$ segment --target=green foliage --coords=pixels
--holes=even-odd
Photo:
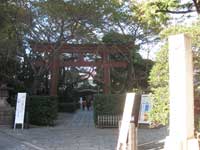
[[[117,4],[112,1],[101,0],[93,1],[94,0],[80,1],[69,0],[67,1],[61,0],[59,1],[39,1],[33,2],[35,9],[34,10],[37,17],[37,23],[35,23],[36,26],[40,26],[41,28],[36,27],[36,31],[33,27],[33,32],[38,34],[42,31],[44,34],[45,39],[41,36],[36,35],[40,40],[45,41],[51,40],[58,43],[62,41],[68,42],[70,39],[74,43],[78,43],[93,42],[98,40],[95,32],[99,32],[103,26],[106,20],[105,16],[112,13],[112,12],[117,10],[114,8]],[[36,39],[36,36],[33,38]]]
[[[79,100],[79,96],[78,96],[76,91],[75,91],[73,87],[68,87],[63,91],[59,91],[58,96],[59,98],[59,102],[64,103],[68,103],[77,102]]]
[[[162,124],[164,125],[168,124],[169,108],[169,99],[168,84],[169,76],[168,57],[168,51],[167,46],[164,46],[157,54],[155,65],[153,67],[150,73],[150,78],[149,76],[150,81],[149,81],[152,93],[151,94],[151,102],[152,108],[150,113],[149,118],[152,123],[156,125]]]
[[[29,120],[31,124],[40,125],[54,125],[54,122],[57,117],[57,97],[47,96],[32,96],[30,97],[29,106],[29,111],[28,109],[29,115]]]
[[[6,1],[4,1],[0,3],[0,69],[0,82],[4,82],[8,83],[9,81],[15,79],[12,77],[16,74],[18,62],[19,60],[17,57],[17,51],[19,51],[19,46],[20,48],[19,42],[17,38],[19,38],[17,34],[17,22],[16,17],[18,12],[18,8],[17,6]]]
[[[123,113],[124,103],[125,99],[125,95],[113,94],[108,95],[98,94],[99,95],[95,95],[94,100],[93,106],[94,110],[94,121],[96,124],[97,120],[97,115],[100,114],[114,114],[118,115]]]
[[[33,1],[31,10],[34,14],[34,18],[29,33],[26,37],[29,41],[40,42],[44,42],[55,43],[55,47],[52,48],[54,53],[50,54],[44,53],[45,57],[41,57],[44,62],[52,62],[52,54],[56,54],[65,42],[66,43],[80,44],[87,43],[97,43],[97,41],[100,41],[99,35],[101,35],[103,30],[108,30],[107,24],[113,17],[117,18],[118,14],[116,9],[120,7],[116,1],[98,0],[89,0],[85,1],[75,0],[61,0],[57,1],[49,0],[47,1],[44,0],[40,1]],[[72,85],[77,86],[77,83],[83,81],[83,75],[79,75],[82,71],[84,75],[88,73],[88,68],[68,67],[68,71],[65,66],[63,73],[64,75],[62,82],[67,86]],[[39,69],[43,67],[41,65],[38,70],[34,68],[34,78],[40,73],[40,77],[45,69]],[[67,58],[67,55],[64,54],[60,57]],[[69,59],[75,59],[71,55]],[[50,64],[46,64],[48,69]]]
[[[158,26],[151,26],[146,22],[140,20],[140,13],[136,13],[137,9],[130,8],[129,2],[122,2],[120,5],[117,0],[85,0],[87,1],[73,0],[42,0],[34,1],[20,0],[18,1],[11,0],[7,1],[2,1],[0,5],[0,20],[1,18],[0,27],[0,65],[1,70],[0,73],[0,80],[12,81],[12,79],[21,81],[21,84],[24,84],[26,89],[28,89],[35,94],[38,88],[40,83],[47,83],[45,86],[48,90],[48,77],[50,63],[52,59],[52,55],[58,52],[63,43],[97,43],[101,41],[101,36],[112,31],[116,31],[107,39],[103,39],[106,41],[111,41],[114,43],[119,43],[132,42],[134,46],[133,58],[134,57],[133,63],[137,63],[142,60],[138,52],[139,46],[136,44],[140,43],[147,42],[148,37],[154,34],[153,29],[158,29]],[[42,54],[34,52],[29,49],[28,44],[30,41],[46,43],[47,42],[56,44],[52,48],[52,54],[46,53]],[[117,71],[117,73],[125,72],[120,78],[120,80],[127,79],[127,74],[134,76],[131,71],[127,73],[123,70]],[[38,66],[34,66],[35,59],[39,59],[45,63],[45,65]],[[73,75],[68,81],[75,85],[73,78],[77,78],[79,82],[82,77]],[[27,19],[26,8],[31,15]],[[132,85],[130,86],[125,85],[124,87],[129,87],[126,89],[132,89]],[[115,82],[114,84],[119,87],[121,83]],[[32,22],[29,24],[23,21],[24,20]],[[31,52],[26,53],[27,48]],[[117,76],[114,72],[112,76]],[[134,81],[138,81],[138,79],[134,79]],[[72,70],[70,67],[69,72]],[[18,54],[20,54],[20,60]],[[76,72],[78,76],[80,74]]]
[[[156,11],[159,9],[160,4],[156,4],[161,2],[159,1],[161,0],[149,1],[144,1],[140,2],[136,0],[132,0],[131,10],[136,14],[134,15],[138,15],[137,21],[142,25],[140,26],[144,26],[144,28],[148,29],[148,28],[153,30],[158,33],[163,27],[163,25],[166,25],[170,15],[159,12]]]
[[[160,51],[157,55],[156,60],[156,62],[151,71],[150,76],[150,81],[149,81],[152,93],[152,106],[153,106],[152,110],[150,114],[150,119],[153,123],[162,124],[166,124],[168,123],[169,105],[169,101],[168,82],[169,78],[168,57],[168,47],[165,45]],[[199,69],[200,57],[199,50],[200,44],[199,46],[200,41],[199,36],[200,32],[199,21],[190,26],[174,26],[166,29],[161,32],[160,37],[165,40],[166,40],[169,35],[184,33],[191,37],[192,39],[192,44],[193,52],[194,60],[193,58],[195,73],[194,72],[195,87],[194,85],[195,90],[195,94],[197,94],[198,89],[199,85],[199,76],[200,72],[198,71]]]
[[[163,39],[166,39],[169,35],[180,34],[178,33],[183,33],[189,36],[192,40],[192,45],[194,49],[195,47],[195,50],[198,50],[200,46],[200,36],[199,38],[200,30],[200,20],[198,20],[198,21],[194,23],[190,26],[184,26],[178,25],[171,27],[167,28],[160,33],[160,37]]]
[[[165,87],[160,87],[156,88],[151,95],[151,102],[152,108],[149,114],[149,120],[151,121],[152,125],[156,125],[155,126],[162,124],[163,125],[167,125],[169,122],[169,94],[168,90],[169,90],[167,86]]]
[[[199,1],[195,0],[193,1],[181,2],[177,0],[155,0],[141,1],[133,0],[133,11],[134,11],[138,14],[142,14],[139,16],[139,20],[142,22],[147,22],[148,24],[149,25],[155,27],[155,28],[162,24],[166,24],[167,23],[169,19],[173,17],[174,16],[169,14],[182,14],[182,18],[185,14],[186,15],[189,17],[191,12],[195,11],[198,13],[200,13]],[[195,9],[196,7],[196,11]]]
[[[24,0],[26,1],[18,0],[20,1],[12,0],[4,0],[0,2],[0,85],[2,81],[3,82],[7,83],[9,87],[13,88],[12,92],[10,92],[10,97],[14,97],[15,94],[20,91],[25,91],[24,80],[19,81],[21,80],[18,78],[18,74],[21,70],[21,66],[23,54],[22,55],[23,47],[23,36],[25,35],[25,31],[27,24],[26,19],[27,13],[25,8],[23,4],[28,1]],[[11,103],[13,98],[9,98]],[[27,76],[23,74],[23,77]]]
[[[168,73],[169,68],[168,65],[168,48],[169,47],[165,46],[157,53],[155,65],[153,67],[150,73],[150,82],[149,80],[151,87],[155,88],[164,86],[168,85],[169,76]]]
[[[142,24],[148,23],[147,24],[147,29],[148,27],[152,28],[159,33],[159,31],[162,31],[163,27],[171,23],[169,20],[175,16],[177,21],[177,17],[176,14],[181,14],[178,19],[190,19],[188,18],[195,15],[190,13],[196,11],[199,16],[200,12],[200,1],[196,0],[190,1],[184,1],[184,2],[177,0],[149,0],[145,1],[132,0],[132,11],[136,14],[138,14],[138,21]],[[184,20],[180,20],[181,22]]]
[[[59,103],[58,107],[58,111],[61,112],[67,112],[72,113],[76,111],[77,109],[76,103],[74,102],[70,103]]]
[[[108,33],[102,38],[102,39],[104,43],[109,44],[127,44],[128,46],[130,43],[133,47],[130,49],[128,49],[130,53],[128,55],[124,54],[114,55],[113,57],[112,54],[110,58],[112,61],[112,59],[116,61],[119,60],[126,61],[130,62],[128,68],[112,68],[111,71],[111,76],[112,80],[111,85],[111,92],[114,93],[121,93],[132,90],[134,88],[144,90],[146,90],[148,86],[148,76],[151,68],[153,64],[153,61],[147,59],[143,59],[139,52],[139,47],[140,46],[135,43],[135,37],[129,34],[123,34],[116,32],[112,31]]]
[[[194,69],[195,71],[194,76],[195,82],[194,86],[196,93],[195,91],[195,94],[199,94],[197,92],[198,91],[198,87],[200,87],[200,82],[199,84],[200,78],[200,74],[199,70],[200,64],[200,36],[199,38],[200,30],[200,20],[198,20],[198,21],[189,26],[183,26],[179,25],[168,28],[162,31],[160,35],[162,39],[166,39],[169,35],[180,34],[178,33],[183,33],[190,37],[192,39],[191,43],[192,41],[193,58]]]
[[[104,37],[102,39],[103,42],[109,44],[125,44],[132,43],[133,41],[133,37],[130,35],[125,35],[112,31],[114,32],[110,32],[104,35]]]
[[[61,112],[69,112],[71,113],[76,111],[78,107],[77,107],[76,103],[77,104],[79,100],[79,96],[76,91],[75,91],[73,87],[68,87],[63,91],[59,91],[59,95],[58,98],[59,96],[58,111]]]

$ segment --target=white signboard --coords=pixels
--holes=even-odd
[[[25,107],[26,99],[26,93],[18,93],[17,98],[16,109],[15,118],[14,129],[16,128],[16,124],[22,124],[22,128],[23,130],[24,120]]]
[[[139,123],[148,124],[149,124],[148,118],[148,114],[151,109],[150,100],[150,96],[147,94],[143,94],[141,97],[141,105],[140,110]]]
[[[125,150],[126,148],[126,142],[127,140],[129,127],[132,115],[132,111],[135,97],[135,93],[127,93],[126,98],[124,109],[123,115],[122,117],[122,121],[119,133],[119,136],[117,146],[117,150]]]

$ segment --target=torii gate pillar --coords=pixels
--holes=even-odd
[[[59,58],[56,53],[53,57],[52,68],[50,69],[51,73],[51,77],[50,90],[50,95],[53,96],[57,96],[58,78],[59,80]]]
[[[170,104],[170,114],[169,137],[167,137],[165,145],[165,150],[199,150],[198,141],[194,137],[194,111],[193,76],[193,68],[191,44],[191,39],[183,34],[178,34],[180,35],[169,36],[169,82]]]
[[[110,80],[110,68],[111,66],[109,64],[109,54],[105,52],[103,54],[103,77],[104,81],[103,79],[104,82],[103,91],[105,94],[109,94],[110,92],[110,83],[111,85]]]

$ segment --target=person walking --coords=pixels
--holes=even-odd
[[[80,105],[80,109],[83,110],[83,98],[81,96],[79,102]]]
[[[90,109],[91,103],[90,100],[89,96],[86,100],[86,105],[88,112]]]
[[[86,104],[86,97],[84,95],[82,102],[82,110],[85,110]]]

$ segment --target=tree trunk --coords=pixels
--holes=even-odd
[[[133,81],[136,77],[135,76],[135,71],[133,63],[133,56],[132,51],[130,51],[129,62],[127,76],[126,84],[126,88],[127,90],[131,90],[132,89],[134,84]]]
[[[37,94],[37,90],[39,86],[39,81],[37,77],[35,77],[31,88],[32,89],[31,92],[32,95],[36,95]]]

